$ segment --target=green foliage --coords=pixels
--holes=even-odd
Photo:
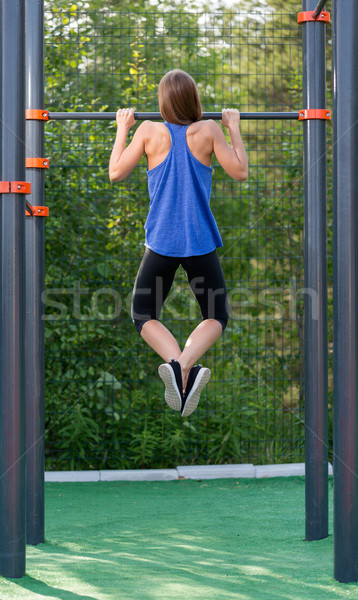
[[[230,294],[232,318],[223,337],[204,359],[214,374],[196,414],[184,420],[164,406],[162,385],[156,374],[159,360],[134,331],[129,310],[132,287],[143,250],[143,227],[148,207],[144,160],[127,181],[112,185],[108,179],[108,162],[115,134],[115,122],[49,122],[46,132],[46,148],[52,167],[46,179],[47,203],[51,208],[46,237],[46,270],[45,327],[46,341],[47,469],[83,468],[88,469],[170,467],[179,463],[273,462],[303,460],[303,330],[302,297],[297,291],[303,284],[302,232],[303,226],[301,131],[295,122],[242,122],[242,134],[249,152],[250,178],[242,184],[231,181],[216,164],[214,170],[212,207],[224,240],[221,258]],[[197,79],[204,110],[219,110],[224,106],[238,106],[243,110],[294,110],[301,104],[300,33],[293,15],[276,15],[275,8],[266,7],[263,14],[225,8],[215,13],[187,10],[185,3],[160,4],[155,11],[137,0],[128,8],[112,0],[104,11],[98,1],[72,3],[60,1],[55,9],[50,5],[46,20],[46,107],[51,111],[112,111],[127,104],[144,111],[158,110],[156,91],[162,73],[176,66],[187,70]],[[161,317],[182,344],[199,319],[198,310],[188,290],[184,275],[180,270]]]

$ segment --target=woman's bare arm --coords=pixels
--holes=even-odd
[[[126,141],[129,129],[136,123],[133,109],[119,109],[116,116],[117,126],[117,132],[115,141],[111,155],[109,165],[109,177],[112,182],[120,181],[126,178],[132,171],[138,163],[144,152],[145,148],[145,138],[144,134],[146,127],[146,122],[143,122],[136,131],[130,144],[126,147]]]
[[[220,164],[228,174],[234,179],[240,181],[246,180],[248,176],[248,162],[247,155],[241,137],[239,125],[240,121],[240,112],[236,109],[223,109],[221,124],[228,128],[232,146],[227,143],[225,136],[218,124],[214,123],[212,128],[213,134],[213,151]]]

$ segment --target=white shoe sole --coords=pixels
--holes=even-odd
[[[198,374],[195,380],[193,387],[190,392],[187,398],[183,409],[181,415],[182,417],[186,417],[190,415],[194,412],[198,405],[200,399],[200,395],[203,389],[210,379],[211,375],[210,369],[203,367]]]
[[[160,377],[165,385],[165,399],[170,408],[171,408],[175,411],[181,411],[182,405],[182,401],[180,391],[179,391],[174,372],[172,368],[167,364],[163,364],[159,366],[158,371]]]

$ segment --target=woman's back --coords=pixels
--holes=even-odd
[[[163,123],[158,123],[147,121],[144,128],[145,151],[148,161],[148,170],[154,168],[164,161],[171,148],[171,137],[167,126]],[[198,121],[190,124],[186,131],[186,140],[189,150],[197,160],[207,166],[210,166],[213,149],[212,121]]]
[[[148,158],[148,187],[150,199],[150,209],[145,225],[147,247],[162,255],[183,257],[206,254],[223,244],[214,218],[210,209],[210,202],[212,167],[199,160],[199,156],[210,163],[210,154],[203,154],[203,136],[201,132],[205,127],[200,123],[181,125],[165,122],[162,127],[159,123],[154,127],[147,127],[150,148],[146,151]]]

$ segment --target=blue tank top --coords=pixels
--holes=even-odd
[[[188,146],[186,140],[186,134],[188,126],[169,123],[165,122],[171,136],[171,147],[169,153],[161,164],[147,171],[148,177],[148,187],[150,200],[149,211],[145,225],[145,245],[156,253],[167,256],[184,257],[206,254],[223,245],[219,231],[210,207],[210,198],[212,178],[212,168],[205,165],[195,158]]]

